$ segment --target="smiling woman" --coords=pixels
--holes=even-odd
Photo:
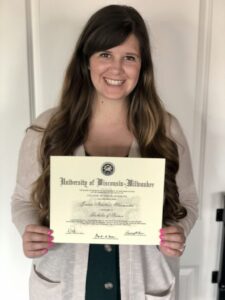
[[[122,44],[103,52],[98,52],[93,54],[90,58],[90,73],[91,79],[96,91],[96,100],[101,102],[107,100],[118,100],[125,101],[128,96],[134,89],[138,81],[141,67],[140,50],[139,42],[135,35],[131,34]]]
[[[197,218],[197,198],[193,178],[189,152],[185,137],[176,119],[166,112],[156,92],[148,33],[144,21],[138,12],[132,7],[116,5],[110,5],[99,10],[90,18],[81,34],[66,72],[59,106],[42,114],[28,130],[21,147],[16,188],[13,196],[12,207],[13,220],[22,235],[24,252],[26,256],[34,259],[30,283],[30,300],[52,299],[103,300],[178,299],[179,256],[183,254],[186,238]],[[163,227],[159,233],[161,242],[159,246],[119,245],[54,244],[53,230],[49,229],[50,193],[49,187],[50,177],[50,156],[75,155],[159,158],[166,158],[166,164],[163,216]],[[147,181],[143,183],[131,180],[130,184],[137,186],[152,184]],[[130,229],[128,234],[136,234],[141,236],[142,232]],[[111,171],[108,165],[106,171]]]

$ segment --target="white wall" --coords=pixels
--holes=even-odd
[[[211,281],[211,274],[208,270],[216,271],[219,267],[220,251],[222,235],[222,223],[215,222],[216,216],[216,209],[224,207],[224,196],[221,195],[225,192],[225,105],[225,39],[223,38],[225,31],[225,0],[214,0],[213,12],[212,35],[210,53],[210,64],[209,81],[205,89],[208,100],[205,119],[206,125],[205,147],[204,150],[205,155],[204,168],[204,176],[202,202],[204,206],[204,213],[200,215],[205,225],[202,234],[209,247],[202,251],[203,268],[202,271],[202,282],[207,283]],[[216,299],[216,291],[209,290],[212,299]],[[203,283],[201,286],[202,294],[205,288]]]
[[[24,258],[22,251],[21,239],[11,222],[10,205],[10,198],[15,184],[15,180],[18,149],[26,127],[29,123],[29,104],[28,87],[27,64],[26,33],[25,1],[19,0],[1,0],[0,3],[0,136],[1,140],[0,153],[0,271],[0,281],[1,291],[6,299],[14,299],[23,300],[28,299],[27,285],[28,271],[30,267],[30,261]]]

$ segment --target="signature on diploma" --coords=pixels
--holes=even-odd
[[[94,237],[94,239],[114,239],[112,240],[118,239],[114,236],[109,234],[100,234],[96,233]]]
[[[66,234],[83,234],[83,233],[76,230],[75,226],[71,225],[67,230]]]
[[[133,231],[127,230],[124,235],[127,236],[146,236],[146,234],[140,231]]]

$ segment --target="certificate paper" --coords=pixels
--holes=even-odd
[[[162,218],[164,187],[165,165],[165,159],[138,158],[98,157],[58,156],[52,156],[50,163],[50,226],[54,231],[54,242],[65,243],[119,244],[148,245],[154,245],[159,244],[159,230],[162,226]]]

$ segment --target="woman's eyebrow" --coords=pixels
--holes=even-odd
[[[130,55],[138,57],[140,57],[140,55],[138,53],[134,52],[127,52],[123,53],[126,55]],[[106,52],[110,54],[113,54],[113,51],[107,50],[103,50],[99,52]]]
[[[138,57],[140,57],[140,55],[136,53],[132,52],[127,52],[124,54]]]
[[[136,58],[140,58],[140,54],[139,54],[136,52],[125,52],[124,55],[133,56],[138,57]],[[113,55],[113,51],[107,50],[102,50],[98,52],[105,52],[109,54]]]

